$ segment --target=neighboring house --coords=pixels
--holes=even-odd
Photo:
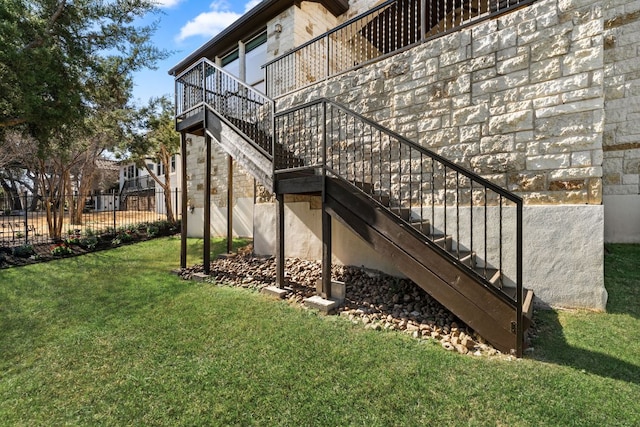
[[[85,209],[95,211],[109,211],[118,208],[118,201],[113,195],[119,184],[119,162],[117,161],[99,157],[96,161],[96,168],[97,172],[91,194],[85,203]]]
[[[133,163],[125,160],[120,162],[119,170],[118,205],[121,210],[133,210],[154,211],[159,214],[166,214],[166,208],[162,188],[144,167],[139,168]],[[171,159],[169,175],[160,162],[156,163],[151,159],[147,159],[148,166],[163,183],[168,176],[171,184],[172,204],[173,212],[178,212],[180,197],[179,193],[182,177],[180,170],[180,155],[173,155]]]
[[[498,347],[520,353],[533,289],[540,304],[605,310],[607,298],[604,282],[604,242],[640,242],[640,140],[638,91],[640,6],[630,1],[613,3],[595,0],[471,1],[392,0],[380,4],[365,0],[302,1],[264,0],[170,71],[176,77],[177,129],[182,133],[186,183],[192,214],[184,217],[189,235],[203,235],[203,219],[210,218],[210,232],[223,235],[228,215],[232,213],[234,234],[253,236],[256,253],[321,258],[347,264],[363,265],[410,277]],[[250,89],[266,90],[269,99]],[[277,282],[284,282],[280,263]],[[246,83],[240,84],[219,67]],[[326,279],[322,291],[331,294]]]

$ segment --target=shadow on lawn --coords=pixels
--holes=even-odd
[[[547,310],[537,313],[536,321],[539,337],[534,342],[535,351],[532,357],[536,360],[569,366],[587,373],[640,385],[640,366],[631,363],[611,355],[594,350],[576,347],[567,342],[564,332],[556,311]],[[603,331],[602,339],[607,340],[606,331]],[[611,346],[622,344],[612,342]]]
[[[603,345],[619,352],[626,344],[638,340],[628,336],[611,336],[611,324],[630,321],[630,334],[636,327],[635,320],[640,319],[640,270],[637,263],[640,258],[640,245],[607,245],[605,260],[605,282],[608,293],[607,314],[594,314],[585,315],[585,321],[599,322],[586,335],[594,336],[597,332]],[[567,342],[563,328],[559,320],[558,311],[538,311],[536,321],[538,327],[539,337],[536,341],[541,345],[532,356],[539,360],[565,365],[597,375],[640,385],[640,366],[602,352],[573,346]],[[610,315],[631,316],[634,320],[598,318]],[[631,350],[627,350],[627,354],[633,355]]]

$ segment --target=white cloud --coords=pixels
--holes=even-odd
[[[181,2],[183,0],[155,0],[156,5],[161,8],[170,8],[175,6]]]
[[[242,14],[231,11],[228,5],[225,1],[216,1],[210,5],[211,11],[201,13],[182,27],[177,38],[179,42],[193,36],[212,37],[218,34],[232,23],[242,16]],[[250,0],[245,4],[244,11],[246,13],[263,0]],[[179,1],[181,0],[161,0],[165,2]]]
[[[249,2],[245,4],[245,13],[252,9],[254,7],[258,4],[262,2],[262,0],[250,0]]]

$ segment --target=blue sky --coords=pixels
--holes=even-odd
[[[245,12],[260,2],[260,0],[221,0],[217,1],[187,0],[156,0],[163,13],[157,16],[151,16],[144,20],[143,24],[159,19],[159,26],[152,41],[158,46],[174,52],[168,59],[158,62],[158,70],[145,70],[134,74],[134,82],[133,99],[136,104],[141,105],[146,104],[149,98],[164,95],[169,95],[173,98],[173,78],[168,75],[168,70],[236,20]]]

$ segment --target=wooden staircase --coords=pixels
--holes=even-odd
[[[325,233],[325,218],[330,217],[343,224],[379,253],[393,262],[399,270],[502,352],[522,356],[525,332],[532,321],[533,292],[522,287],[522,201],[516,196],[474,174],[329,100],[322,99],[276,114],[272,122],[255,120],[265,115],[255,113],[269,104],[267,100],[244,118],[236,111],[230,115],[202,100],[190,109],[178,108],[177,129],[182,132],[200,133],[213,138],[250,173],[276,194],[278,201],[278,240],[284,240],[282,204],[284,194],[315,194],[323,197],[323,236],[331,236]],[[510,232],[516,242],[515,271],[510,269],[502,248],[503,235]],[[469,232],[461,231],[461,223],[467,220],[461,212],[469,212]],[[284,266],[284,244],[280,244],[277,255],[279,265]],[[499,235],[499,255],[495,255],[490,241]],[[499,212],[498,231],[489,230],[495,225],[490,212]],[[478,226],[478,215],[483,220],[481,237],[473,235]],[[505,224],[510,215],[516,215],[511,230]],[[240,89],[244,97],[254,89],[244,87]],[[205,62],[215,72],[222,73],[215,65]],[[331,272],[326,261],[322,272]],[[211,99],[224,98],[218,94]]]

